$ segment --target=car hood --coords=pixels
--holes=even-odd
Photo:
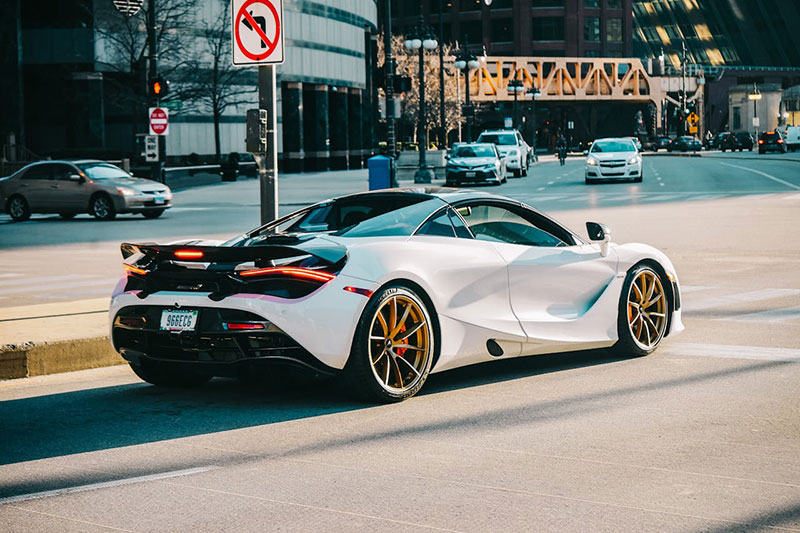
[[[503,155],[505,155],[511,153],[518,152],[519,150],[520,149],[516,146],[504,145],[497,145],[497,148],[499,152]]]
[[[628,159],[636,155],[636,152],[603,152],[601,153],[591,153],[588,155],[600,161]]]
[[[491,157],[474,157],[470,158],[454,158],[450,160],[450,164],[457,166],[471,166],[469,167],[482,166],[487,165],[495,163],[496,159]]]
[[[133,189],[139,192],[162,190],[169,191],[169,187],[163,184],[148,179],[132,177],[122,177],[118,178],[112,178],[92,181],[97,185],[103,187],[125,187]]]

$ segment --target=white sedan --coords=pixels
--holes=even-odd
[[[586,154],[585,183],[589,184],[602,180],[631,180],[635,182],[642,182],[642,157],[632,140],[627,138],[605,138],[596,140]]]
[[[126,273],[114,290],[110,310],[112,344],[144,381],[163,386],[200,385],[214,376],[252,375],[267,365],[288,364],[340,377],[349,390],[371,401],[396,402],[417,394],[430,373],[498,359],[555,352],[611,347],[622,356],[643,356],[655,350],[666,336],[682,330],[680,292],[675,268],[664,254],[645,244],[612,244],[607,227],[587,222],[589,242],[543,214],[515,200],[486,193],[436,188],[409,188],[354,194],[310,206],[224,243],[189,241],[170,244],[122,244]]]

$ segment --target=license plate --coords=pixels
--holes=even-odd
[[[467,177],[474,177],[476,176],[476,172],[466,172],[465,175]]]
[[[165,198],[163,197],[155,197],[154,203],[157,204],[164,204],[165,202]]]
[[[161,316],[160,329],[167,331],[195,331],[198,314],[198,310],[163,310]]]

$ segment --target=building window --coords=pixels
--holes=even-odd
[[[610,9],[622,9],[623,7],[623,1],[621,0],[607,0],[607,7]]]
[[[600,6],[600,0],[584,0],[584,7],[587,8],[599,8]]]
[[[564,30],[564,17],[538,17],[533,19],[532,26],[532,34],[533,41],[563,41],[565,33]]]
[[[512,19],[508,18],[496,18],[491,20],[491,42],[512,42],[513,38]]]
[[[607,18],[606,37],[607,41],[612,42],[623,42],[622,19],[620,18]]]
[[[734,131],[742,129],[741,118],[741,107],[736,106],[732,108],[733,116],[733,126],[732,130]]]
[[[592,42],[600,42],[600,17],[584,17],[584,40]]]
[[[483,42],[483,37],[482,20],[475,20],[473,21],[466,21],[461,23],[461,29],[463,34],[465,34],[469,42],[475,44]]]
[[[460,0],[459,7],[461,11],[475,11],[481,9],[481,0]]]
[[[533,8],[552,7],[564,7],[564,0],[532,0],[531,4]]]
[[[597,50],[587,50],[583,53],[585,57],[600,57],[600,52]]]
[[[491,8],[494,9],[512,8],[513,6],[513,0],[493,0],[495,1],[491,4]]]

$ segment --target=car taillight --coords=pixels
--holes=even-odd
[[[267,276],[281,275],[286,276],[325,283],[335,278],[335,275],[322,271],[296,267],[270,267],[251,270],[240,271],[239,275],[244,277]]]
[[[126,263],[125,264],[124,262],[123,267],[126,272],[132,273],[140,275],[145,275],[149,272],[148,271]]]
[[[763,144],[764,142],[763,140],[759,140],[758,142],[759,144]]]
[[[777,141],[778,144],[782,144],[783,142],[783,140],[779,139]]]
[[[203,257],[204,253],[198,250],[177,250],[174,252],[174,256],[179,259],[199,259]]]
[[[252,323],[244,322],[242,323],[223,323],[223,328],[227,330],[261,330],[265,329],[264,323]]]

